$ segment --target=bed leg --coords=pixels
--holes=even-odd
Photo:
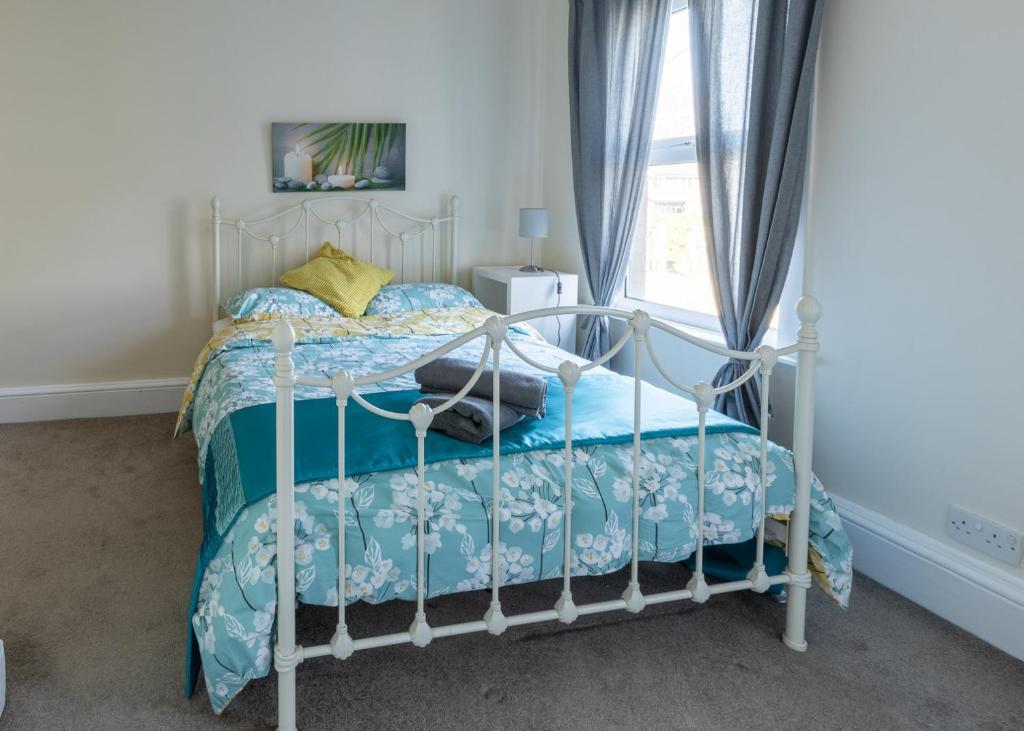
[[[805,635],[806,595],[811,583],[808,562],[810,495],[812,476],[813,426],[814,412],[814,374],[818,337],[816,323],[820,316],[820,305],[812,296],[805,296],[798,302],[797,311],[801,324],[797,341],[803,346],[798,356],[794,427],[794,442],[795,504],[790,520],[787,573],[789,577],[785,632],[782,639],[786,646],[796,651],[807,650]]]
[[[294,668],[287,671],[277,670],[278,682],[278,731],[296,731],[296,672]]]

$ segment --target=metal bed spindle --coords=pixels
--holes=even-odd
[[[245,221],[240,219],[235,224],[237,235],[237,258],[236,281],[238,292],[242,291],[242,271],[243,233],[246,227]]]
[[[401,258],[400,271],[400,279],[402,284],[406,283],[405,265],[406,263],[406,253],[409,234],[405,232],[399,235],[400,243],[400,254]]]
[[[435,217],[431,221],[431,254],[430,258],[431,274],[431,281],[437,281],[436,263],[437,261],[437,240],[438,230],[440,223],[439,219]]]
[[[759,368],[761,376],[761,395],[759,441],[759,486],[754,495],[759,501],[759,518],[756,531],[756,547],[755,562],[746,578],[751,582],[751,589],[759,594],[768,590],[771,584],[764,565],[765,526],[767,515],[767,491],[768,433],[770,417],[769,401],[770,397],[770,377],[777,358],[775,350],[769,346],[761,346],[756,351],[759,357]]]
[[[221,246],[221,226],[222,222],[220,208],[221,204],[219,198],[215,196],[211,201],[212,249],[212,268],[214,299],[211,323],[216,323],[220,318],[221,284]]]
[[[280,241],[280,237],[276,235],[272,235],[269,239],[269,244],[271,249],[272,255],[271,281],[269,286],[274,286],[277,277],[276,273],[277,267],[277,251]]]
[[[491,603],[484,617],[488,632],[494,635],[499,635],[507,628],[508,623],[502,611],[499,594],[502,581],[500,562],[500,548],[501,544],[500,529],[501,495],[500,464],[500,430],[498,426],[500,419],[500,351],[505,333],[504,325],[498,318],[488,322],[489,330],[487,340],[492,357],[492,405],[495,422],[492,438],[492,495],[491,518],[491,576],[492,598]]]
[[[343,372],[331,377],[332,387],[335,392],[338,416],[338,565],[338,622],[335,633],[330,642],[331,653],[338,659],[346,659],[354,653],[353,641],[348,631],[346,620],[346,528],[347,516],[345,490],[346,480],[346,435],[345,424],[346,410],[349,398],[355,386],[354,380],[349,373]]]
[[[563,515],[563,590],[555,606],[559,621],[568,624],[573,622],[580,614],[573,600],[571,590],[572,526],[572,477],[573,469],[572,432],[572,396],[576,385],[581,375],[580,367],[573,362],[566,360],[558,368],[558,375],[563,385],[565,396],[565,427]]]
[[[450,222],[450,248],[448,260],[449,262],[449,281],[453,284],[459,285],[458,272],[459,250],[459,222],[461,202],[458,196],[451,196],[449,200],[448,213],[448,219]]]
[[[414,427],[417,444],[417,588],[417,605],[415,617],[409,631],[412,642],[416,647],[426,647],[434,637],[425,615],[425,559],[424,555],[425,545],[425,443],[426,431],[432,421],[433,415],[431,409],[424,404],[414,404],[409,413],[409,418]]]
[[[646,314],[638,311],[630,323],[634,346],[634,429],[632,443],[632,475],[631,550],[630,581],[622,596],[626,609],[633,613],[638,613],[644,609],[646,602],[640,589],[638,572],[639,554],[639,508],[640,474],[642,459],[641,443],[642,421],[641,407],[642,399],[642,380],[640,376],[642,360],[642,346],[647,335],[650,321]]]
[[[697,487],[698,509],[696,524],[697,530],[695,568],[692,576],[686,587],[693,601],[703,603],[711,596],[703,572],[703,553],[705,538],[705,485],[706,437],[706,416],[713,397],[713,390],[709,383],[701,381],[694,385],[694,396],[698,409],[698,438]]]
[[[309,213],[311,205],[309,201],[304,201],[302,205],[303,209],[304,231],[304,261],[309,261],[310,237],[310,230],[309,226],[310,222],[310,217]]]
[[[375,230],[374,221],[376,214],[374,210],[374,214],[370,216],[369,221],[369,238],[370,252],[369,261],[372,265],[375,246],[374,245],[374,236]]]

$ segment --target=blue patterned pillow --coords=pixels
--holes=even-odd
[[[408,311],[432,308],[457,307],[482,307],[481,303],[468,291],[455,285],[438,283],[415,283],[409,284],[389,285],[382,287],[366,307],[365,315],[392,315]]]
[[[313,295],[299,290],[282,287],[249,289],[232,296],[223,307],[229,316],[235,323],[275,319],[284,317],[336,318],[343,316],[329,305]]]

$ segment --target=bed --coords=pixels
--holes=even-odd
[[[415,217],[358,197],[332,196],[311,200],[255,222],[223,221],[214,199],[214,335],[196,360],[175,433],[193,432],[199,449],[199,476],[204,492],[204,537],[193,586],[187,680],[190,693],[201,668],[212,707],[219,714],[248,681],[277,669],[279,728],[295,728],[295,668],[308,659],[327,655],[343,660],[358,651],[407,642],[423,648],[438,638],[470,632],[500,634],[512,626],[551,620],[571,623],[581,615],[607,611],[641,612],[648,604],[687,600],[704,602],[717,593],[787,588],[785,644],[803,650],[805,596],[813,575],[829,596],[845,607],[851,584],[851,550],[832,502],[810,470],[810,411],[817,304],[802,300],[800,341],[788,348],[736,355],[644,314],[581,306],[559,310],[619,317],[628,325],[613,353],[632,341],[637,362],[646,354],[685,398],[605,369],[609,355],[590,363],[545,342],[528,323],[552,310],[500,318],[457,287],[431,288],[433,300],[390,306],[365,317],[288,318],[235,324],[221,318],[222,227],[237,231],[237,289],[244,289],[242,253],[252,242],[269,244],[273,280],[289,234],[304,233],[307,253],[325,226],[354,251],[368,247],[371,261],[382,240],[396,242],[401,279],[436,280],[441,267],[456,281],[458,205],[454,198],[443,216]],[[476,378],[486,366],[537,373],[550,379],[548,416],[503,432],[486,445],[466,445],[428,431],[431,410],[417,406],[413,368],[451,353],[478,364]],[[765,431],[739,424],[709,409],[716,390],[705,383],[681,384],[663,368],[646,335],[654,327],[723,355],[744,358],[752,364],[740,382],[758,376],[766,393],[778,357],[796,353],[800,363],[794,454],[768,441]],[[397,599],[414,603],[409,632],[353,639],[345,622],[345,606],[356,601],[378,603]],[[431,628],[423,603],[428,597],[483,589],[493,595],[486,615],[477,621]],[[710,583],[701,570],[704,546],[756,542],[756,557],[746,578]],[[502,586],[559,578],[562,588],[549,611],[506,617],[500,604]],[[328,644],[302,648],[295,645],[295,602],[339,607],[338,628]],[[675,591],[643,595],[640,561],[679,562],[693,555],[696,561],[691,582]],[[571,577],[627,569],[630,576],[622,596],[579,607],[572,600]],[[769,576],[764,567],[765,520],[773,516],[789,524],[788,568]],[[350,206],[350,216],[329,217],[319,211],[329,206]]]

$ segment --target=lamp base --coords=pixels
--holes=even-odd
[[[537,273],[545,271],[541,268],[531,264],[532,265],[526,265],[519,268],[519,271],[529,273]]]

